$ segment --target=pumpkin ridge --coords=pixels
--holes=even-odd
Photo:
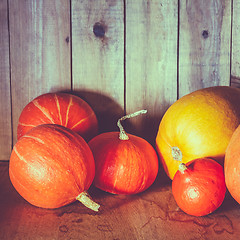
[[[114,180],[113,185],[111,188],[111,191],[115,191],[115,189],[118,190],[118,188],[116,188],[117,183],[119,179],[121,168],[120,169],[119,164],[121,164],[120,157],[116,157],[114,158],[115,160],[114,165],[117,166],[118,166],[117,171],[115,170],[114,176]],[[119,155],[117,154],[119,149],[121,145],[118,145],[115,151],[116,151],[116,155]],[[117,141],[121,141],[123,140],[118,140],[117,138]],[[125,142],[124,143],[125,145]],[[121,177],[120,178],[121,180]]]
[[[27,161],[17,150],[16,148],[18,147],[14,146],[14,151],[19,159],[27,164],[27,166],[31,166],[32,165],[31,162]],[[62,161],[54,161],[55,167],[56,170],[56,166],[62,166],[57,168],[61,169],[59,168],[63,167],[61,168],[65,169],[65,166],[60,162]],[[44,161],[46,160],[41,157],[38,157],[38,160],[41,160],[41,164],[44,165],[45,165],[46,162]],[[51,153],[50,155],[54,160],[56,156]],[[37,140],[33,137],[27,137],[34,140]],[[38,141],[37,139],[38,142],[42,143],[42,140]]]
[[[16,148],[17,148],[16,145],[13,147],[13,150],[19,159],[26,163],[27,165],[28,163],[24,157],[18,152]]]
[[[69,97],[69,102],[66,113],[65,120],[65,127],[67,127],[69,119],[69,114],[70,108],[72,105],[72,96]]]
[[[75,172],[73,168],[73,165],[69,164],[68,160],[67,162],[67,165],[62,165],[64,169],[69,170],[73,177],[75,182],[76,182],[76,185],[79,190],[80,190],[80,188],[79,184],[81,185],[81,183],[78,183],[76,180],[77,179],[79,179],[77,175],[76,176]],[[67,139],[71,141],[72,137],[74,140],[75,141],[77,141],[77,143],[80,143],[79,139],[74,135],[76,134],[72,134],[71,137],[66,129],[61,129],[64,134],[64,135]],[[80,169],[81,167],[81,172],[85,173],[86,168],[82,161],[81,160],[79,166],[81,166]],[[78,152],[81,156],[82,159],[84,159],[83,154],[84,149],[82,147]],[[62,163],[61,161],[57,161],[61,164]],[[78,145],[81,146],[81,144]],[[84,185],[83,183],[82,185]]]
[[[16,149],[16,147],[14,147],[14,151],[18,158],[25,163],[27,167],[33,169],[31,168],[35,168],[34,163],[34,161],[31,162],[26,160]],[[43,158],[39,156],[38,159],[38,163],[39,161],[40,165],[45,166],[47,164],[46,159]],[[61,169],[62,166],[60,162],[58,161],[54,161],[55,168],[51,167],[51,169],[58,169],[58,170]],[[17,181],[17,184],[21,185],[26,190],[28,191],[26,192],[32,192],[30,191],[29,190],[29,189],[23,186],[20,181]],[[16,180],[16,178],[12,171],[11,171],[12,175]],[[37,174],[40,175],[41,175],[41,179],[42,178],[42,174]],[[55,172],[52,170],[51,170],[51,172]],[[35,176],[37,175],[35,174],[34,174]],[[29,181],[29,179],[26,180]],[[52,155],[51,157],[53,157]],[[11,170],[11,168],[9,169]],[[63,169],[65,169],[64,167]]]
[[[40,143],[45,144],[43,140],[37,137],[32,136],[28,135],[24,135],[23,138],[29,138],[34,140]]]
[[[80,147],[81,145],[81,151],[79,152],[81,155],[81,159],[82,157],[83,161],[80,161],[81,167],[82,172],[87,172],[86,169],[87,169],[86,167],[88,163],[87,163],[83,160],[85,159],[83,155],[85,155],[82,153],[85,153],[85,150],[82,145],[80,140],[81,136],[77,135],[78,134],[74,132],[73,136],[74,138],[77,142],[77,144],[78,142]],[[82,184],[85,186],[86,185],[88,181],[86,180],[88,180],[87,175],[85,179],[86,184]],[[83,140],[85,143],[87,148],[88,147],[90,149],[87,143]],[[92,153],[93,152],[90,152],[93,159],[94,159]],[[95,174],[95,168],[94,169],[94,176]],[[78,177],[74,179],[79,179]],[[95,162],[94,161],[94,165],[95,167]],[[79,183],[76,184],[79,186]],[[75,173],[75,171],[72,172]]]
[[[94,115],[92,112],[91,114],[86,117],[82,119],[73,126],[70,128],[73,129],[77,127],[77,126],[88,119]]]
[[[57,94],[54,94],[54,98],[57,108],[60,121],[60,124],[63,125],[61,111],[61,109],[59,101]]]
[[[41,111],[43,115],[47,117],[50,121],[50,122],[54,124],[55,123],[48,111],[47,109],[40,105],[36,99],[32,101],[35,107],[36,107]]]
[[[132,160],[136,158],[132,157],[133,155],[132,147],[133,148],[135,149],[131,141],[128,145],[128,148],[132,150],[128,151],[127,152],[127,164],[130,166],[128,167],[132,170],[129,170],[127,171],[128,175],[127,177],[128,181],[128,189],[131,189],[131,183],[132,177],[134,173],[134,171],[136,168],[134,168],[134,161],[135,160]],[[130,157],[128,156],[129,154],[130,152]],[[123,141],[125,140],[120,140]],[[133,167],[134,169],[133,171]]]
[[[26,124],[21,122],[17,123],[22,126],[29,127],[35,127],[35,125],[31,124]]]
[[[138,181],[142,183],[137,187],[139,188],[135,190],[138,192],[140,192],[143,188],[145,186],[146,180],[146,173],[145,169],[146,163],[144,160],[144,166],[143,168],[143,164],[142,164],[138,164],[138,168],[139,168],[140,165],[141,167],[142,168],[137,170],[139,171],[138,172],[141,176],[141,181]],[[141,154],[139,150],[139,146],[138,148],[132,141],[132,145],[134,149],[134,153],[136,153],[138,161],[138,163],[140,162],[141,163],[143,162],[143,157],[142,159]]]
[[[74,175],[75,172],[73,168],[75,167],[71,164],[70,163],[68,158],[65,159],[68,160],[63,163],[63,162],[58,160],[62,153],[59,149],[52,155],[51,149],[50,147],[48,152],[49,152],[51,157],[54,159],[55,159],[55,163],[60,166],[61,166],[61,168],[67,171],[69,170],[70,174],[71,172],[74,180],[75,182],[77,178],[78,180],[78,176],[76,174]],[[58,125],[59,127],[54,133],[54,135],[61,133],[67,141],[72,143],[75,141],[78,143],[80,143],[80,142],[76,136],[74,132],[71,136],[68,131],[62,127]],[[84,173],[86,169],[85,168],[85,167],[81,160],[79,164],[80,168],[80,171]],[[85,150],[82,148],[80,149],[79,149],[78,153],[83,160],[84,158],[82,152]],[[80,190],[79,185],[80,184],[81,186],[81,183],[76,183],[76,185]],[[27,136],[35,140],[37,139]],[[49,125],[47,126],[54,127],[49,124]],[[71,147],[75,147],[75,143],[74,145]],[[48,148],[48,145],[45,146]],[[81,146],[81,144],[78,145]],[[41,138],[40,141],[41,143]],[[73,139],[74,141],[72,141]],[[82,185],[84,185],[83,183]]]

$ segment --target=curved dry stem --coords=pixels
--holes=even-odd
[[[119,135],[119,139],[122,140],[128,140],[129,138],[124,129],[122,125],[121,126],[121,121],[125,120],[126,119],[130,118],[143,114],[147,113],[147,110],[141,110],[134,113],[130,114],[124,116],[118,120],[117,125],[118,126],[120,131]]]
[[[100,205],[92,200],[89,194],[85,191],[83,191],[83,192],[79,194],[76,198],[76,200],[80,201],[83,205],[92,210],[97,212],[100,206]]]
[[[182,173],[184,173],[185,170],[187,170],[187,168],[185,164],[184,163],[180,163],[182,164],[179,164],[179,171]]]

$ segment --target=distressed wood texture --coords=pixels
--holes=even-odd
[[[153,144],[159,121],[166,110],[177,98],[177,62],[178,6],[177,1],[159,1],[155,0],[151,1],[138,1],[130,0],[126,2],[126,109],[127,113],[131,113],[141,109],[149,110],[146,116],[137,117],[130,120],[131,124],[128,129],[144,137]]]
[[[100,131],[116,130],[116,120],[125,113],[131,113],[141,109],[148,109],[147,115],[137,117],[126,121],[126,131],[142,136],[153,143],[158,125],[167,108],[179,97],[200,88],[217,85],[231,85],[239,87],[239,16],[240,1],[223,0],[171,1],[164,0],[138,1],[130,0],[121,1],[111,0],[89,1],[85,0],[53,1],[42,0],[38,1],[30,0],[25,1],[1,0],[1,61],[1,100],[1,114],[7,118],[1,118],[1,143],[0,159],[6,159],[10,152],[9,148],[16,140],[17,122],[22,109],[31,100],[44,92],[65,91],[71,91],[83,98],[91,105],[96,112],[100,122]]]
[[[100,132],[117,130],[116,123],[117,119],[126,113],[130,113],[147,108],[148,114],[125,121],[124,125],[127,132],[143,137],[154,145],[158,125],[167,108],[180,97],[197,89],[217,85],[231,85],[240,87],[240,58],[239,53],[240,37],[239,30],[240,0],[171,0],[138,0],[50,0],[0,0],[0,130],[0,159],[9,160],[12,143],[16,141],[17,122],[23,107],[34,98],[43,93],[61,91],[71,92],[83,98],[93,107],[100,123]],[[6,240],[31,239],[52,239],[125,239],[129,240],[160,239],[174,240],[191,239],[207,239],[230,240],[240,239],[239,205],[228,193],[221,207],[212,214],[202,217],[194,217],[186,214],[179,209],[172,195],[171,182],[161,166],[156,180],[152,186],[144,192],[136,195],[115,195],[104,192],[91,186],[89,192],[93,199],[101,205],[99,213],[93,212],[77,202],[58,209],[44,209],[33,206],[25,201],[16,191],[11,184],[8,173],[9,168],[8,161],[0,161],[0,239]]]
[[[180,17],[179,40],[179,97],[198,89],[211,86],[222,85],[230,85],[230,61],[231,27],[231,0],[203,0],[201,1],[180,1]]]
[[[41,94],[48,92],[70,89],[71,85],[70,62],[70,6],[69,1],[62,0],[60,1],[54,1],[42,0],[38,1],[32,0],[24,1],[16,0],[18,1],[9,0],[10,41],[11,76],[12,98],[13,135],[14,143],[16,140],[16,132],[18,119],[23,108],[29,101]]]
[[[11,106],[10,85],[10,81],[9,48],[9,44],[8,21],[8,17],[7,0],[1,0],[0,3],[0,116],[1,114],[0,121],[0,159],[7,159],[9,158],[12,146],[11,117]]]
[[[231,85],[235,87],[240,87],[240,33],[240,17],[239,19],[240,13],[240,1],[238,0],[237,1],[233,1],[233,5],[232,32],[232,60],[231,67],[232,65],[231,74]]]
[[[74,92],[87,101],[92,107],[96,113],[99,120],[100,131],[108,131],[116,129],[116,125],[117,119],[123,115],[124,111],[124,6],[123,1],[109,0],[92,1],[84,0],[72,0],[72,68],[73,88]]]
[[[98,213],[93,212],[78,202],[69,205],[58,209],[44,209],[33,206],[25,201],[14,189],[10,182],[8,174],[8,162],[0,163],[0,208],[1,212],[0,217],[0,239],[5,240],[18,240],[22,239],[37,240],[41,239],[48,240],[64,240],[68,239],[79,240],[111,240],[115,239],[124,240],[185,240],[195,239],[202,240],[206,239],[229,240],[235,240],[239,239],[240,233],[240,224],[239,219],[240,215],[239,206],[228,194],[219,209],[210,215],[202,217],[194,217],[186,214],[179,209],[173,197],[169,180],[165,179],[160,175],[152,186],[146,191],[140,194],[134,195],[115,195],[103,192],[97,189],[93,188],[89,191],[93,199],[101,205]]]

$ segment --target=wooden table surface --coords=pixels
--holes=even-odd
[[[113,240],[128,239],[178,239],[185,240],[190,239],[194,240],[205,239],[224,239],[228,240],[235,239],[240,239],[240,206],[231,197],[228,193],[221,207],[213,213],[204,217],[194,217],[186,214],[181,211],[176,204],[171,191],[171,181],[161,171],[154,184],[146,191],[140,194],[129,196],[108,194],[93,187],[88,191],[97,203],[101,204],[100,212],[96,213],[88,209],[78,202],[69,205],[55,210],[43,209],[33,206],[26,202],[15,190],[11,184],[8,173],[8,162],[0,162],[0,240],[10,239],[12,240],[19,239],[30,240],[41,239],[68,239],[109,239]]]

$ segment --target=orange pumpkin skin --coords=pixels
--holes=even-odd
[[[218,163],[211,159],[203,158],[190,161],[186,165],[186,169],[182,172],[178,170],[175,175],[172,182],[172,192],[175,199],[179,207],[185,212],[190,215],[197,216],[202,216],[207,215],[211,213],[217,209],[222,203],[225,197],[226,189],[223,167]]]
[[[172,179],[178,169],[178,166],[181,162],[186,163],[194,159],[205,157],[210,157],[222,164],[224,159],[226,148],[234,131],[240,123],[240,91],[239,89],[226,86],[217,86],[198,90],[182,97],[171,106],[169,108],[164,115],[160,123],[158,133],[156,139],[156,147],[162,164],[168,176]]]
[[[225,177],[227,188],[229,192],[236,201],[240,204],[240,193],[239,189],[240,187],[240,125],[235,131],[230,141],[226,151],[224,166]]]
[[[128,133],[129,140],[119,140],[119,132],[109,132],[98,135],[89,142],[89,144],[94,156],[96,168],[96,172],[94,180],[94,185],[104,191],[116,194],[135,194],[143,191],[150,187],[156,178],[158,171],[158,158],[156,153],[152,146],[145,140],[139,137],[129,134]]]
[[[83,100],[76,96],[66,93],[48,93],[39,96],[27,104],[21,113],[18,124],[17,131],[17,137],[18,139],[22,136],[33,127],[43,124],[56,124],[64,126],[76,132],[82,136],[85,140],[89,140],[97,134],[98,130],[98,122],[95,114],[91,107]]]
[[[75,201],[78,195],[89,188],[93,180],[95,172],[95,165],[92,153],[89,147],[83,138],[76,133],[62,126],[51,124],[45,124],[33,128],[16,143],[11,154],[9,168],[10,179],[14,187],[23,198],[33,205],[44,208],[58,208]]]

